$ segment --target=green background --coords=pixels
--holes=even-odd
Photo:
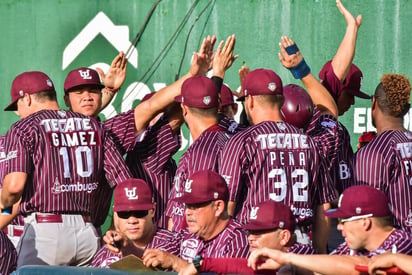
[[[126,82],[113,103],[114,109],[108,116],[127,110],[150,90],[158,90],[159,86],[171,83],[179,72],[179,67],[182,61],[180,76],[188,70],[192,52],[198,48],[201,40],[205,35],[215,34],[220,41],[232,33],[236,34],[236,53],[241,56],[227,73],[225,81],[233,90],[239,87],[238,70],[244,61],[251,68],[263,67],[274,69],[281,77],[284,83],[299,83],[281,65],[277,58],[279,38],[286,34],[296,41],[316,76],[324,62],[333,57],[345,32],[346,22],[338,10],[334,0],[184,0],[164,0],[159,2],[143,33],[137,46],[138,54],[138,68],[129,64]],[[141,28],[155,0],[0,0],[1,39],[0,44],[0,73],[1,109],[9,104],[11,83],[15,76],[24,71],[38,70],[46,72],[57,86],[60,106],[65,108],[63,98],[63,85],[66,74],[74,68],[102,63],[109,64],[118,51],[108,39],[99,33],[67,67],[63,68],[63,52],[70,42],[101,12],[115,24],[127,27],[130,42]],[[412,26],[412,0],[343,0],[343,4],[355,15],[363,14],[363,23],[360,29],[356,54],[354,61],[363,72],[364,77],[362,90],[371,95],[383,73],[394,72],[412,76],[411,56]],[[366,114],[371,101],[357,99],[355,106],[340,119],[347,127],[352,136],[352,146],[356,148],[357,139],[362,131],[372,130],[370,120]],[[0,134],[5,134],[12,123],[19,119],[14,113],[1,111]],[[137,81],[146,85],[144,90],[135,89]],[[412,122],[407,113],[405,122],[410,130]],[[185,140],[189,140],[189,133],[184,129]],[[187,141],[177,157],[177,159],[187,146]]]

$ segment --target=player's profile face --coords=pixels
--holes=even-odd
[[[96,116],[100,110],[102,102],[102,96],[100,88],[95,86],[85,85],[86,86],[81,86],[74,88],[69,91],[67,95],[68,99],[68,106],[72,111],[80,113],[84,115],[91,116]]]
[[[274,230],[256,231],[248,231],[248,241],[250,248],[251,251],[261,248],[267,248],[280,250],[282,249],[281,238],[280,234],[281,230],[279,229],[272,229]]]
[[[208,236],[213,229],[210,225],[215,213],[214,208],[214,201],[210,201],[212,202],[207,202],[199,204],[186,204],[185,213],[189,232],[197,235],[205,239],[207,239]]]
[[[355,219],[357,220],[353,220],[345,221],[342,223],[338,223],[337,229],[340,230],[345,241],[349,248],[356,250],[361,249],[363,249],[362,238],[362,231],[363,233],[362,225],[363,219]]]

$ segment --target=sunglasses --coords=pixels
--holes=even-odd
[[[366,214],[366,215],[355,216],[348,218],[338,218],[338,222],[341,224],[344,224],[346,222],[353,221],[365,218],[371,217],[374,215],[370,214]]]
[[[125,211],[117,212],[118,217],[122,219],[127,219],[131,216],[132,216],[136,218],[142,218],[148,215],[148,210],[141,210],[137,211]]]

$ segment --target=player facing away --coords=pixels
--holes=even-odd
[[[88,265],[99,246],[99,237],[91,221],[91,199],[104,174],[112,187],[132,177],[113,141],[97,120],[69,111],[64,111],[59,108],[53,83],[45,73],[35,71],[22,73],[13,80],[11,92],[12,102],[5,110],[17,110],[21,120],[12,125],[6,136],[6,151],[8,155],[7,164],[0,201],[2,209],[12,206],[21,199],[19,211],[25,218],[25,231],[18,245],[19,256],[17,267],[31,264],[46,265],[71,265],[84,266]]]
[[[326,181],[327,173],[318,173],[325,168],[314,141],[301,130],[283,121],[280,109],[283,102],[283,90],[282,81],[276,73],[267,69],[256,69],[245,76],[242,89],[244,93],[246,114],[252,126],[231,138],[225,145],[222,151],[222,156],[219,160],[220,173],[227,181],[230,193],[229,213],[234,216],[242,223],[247,224],[251,213],[259,203],[269,199],[282,202],[290,207],[297,221],[299,232],[298,240],[303,243],[309,241],[305,234],[319,210],[323,209],[322,205],[334,199],[335,194]],[[323,227],[318,226],[317,230]]]
[[[412,132],[405,129],[403,124],[404,116],[410,109],[410,97],[411,87],[409,79],[406,76],[398,74],[384,74],[381,79],[375,90],[372,101],[372,120],[373,124],[377,129],[377,136],[366,146],[360,149],[355,156],[354,161],[355,176],[356,184],[367,184],[383,191],[389,199],[391,211],[393,214],[395,227],[401,228],[408,232],[412,233],[412,153]]]

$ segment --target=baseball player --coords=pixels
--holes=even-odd
[[[105,233],[109,241],[109,245],[113,245],[117,234],[121,235],[125,242],[142,250],[155,247],[160,243],[164,242],[173,237],[171,232],[157,227],[153,220],[155,214],[156,204],[153,199],[152,191],[149,185],[141,179],[130,179],[120,184],[115,188],[113,209],[114,211],[114,225],[117,231]],[[123,253],[114,253],[109,250],[107,246],[103,246],[95,255],[92,262],[92,266],[97,267],[103,267],[108,268],[110,264],[119,260],[123,257]]]
[[[91,221],[91,199],[101,180],[104,171],[111,186],[132,177],[127,168],[112,139],[96,120],[73,112],[60,110],[56,98],[55,88],[49,77],[40,71],[20,73],[13,81],[11,91],[12,103],[4,110],[17,110],[21,120],[12,125],[6,136],[7,164],[0,201],[0,208],[4,209],[13,205],[21,198],[19,211],[25,218],[25,232],[18,245],[19,256],[17,265],[18,267],[30,264],[49,265],[88,265],[99,246],[99,238]],[[76,243],[82,243],[82,246],[72,246]],[[59,241],[59,246],[51,245]]]
[[[303,234],[309,232],[308,228],[316,214],[323,209],[323,204],[327,203],[335,198],[335,194],[326,181],[328,174],[320,171],[327,171],[313,140],[299,129],[289,124],[283,122],[280,110],[283,102],[283,90],[282,81],[276,73],[267,69],[256,69],[246,75],[242,88],[244,92],[244,105],[248,119],[253,126],[232,137],[226,144],[222,151],[222,156],[219,160],[219,171],[228,183],[230,194],[229,213],[237,218],[242,223],[246,225],[249,221],[249,213],[254,210],[257,204],[269,199],[282,202],[290,207],[297,221],[299,232],[298,240],[303,243],[308,242],[308,237]],[[316,219],[316,223],[323,221]]]
[[[222,128],[226,129],[226,132],[231,136],[247,128],[245,126],[238,123],[233,119],[236,114],[238,109],[238,105],[234,100],[232,92],[230,88],[226,84],[222,84],[220,92],[220,103],[218,112],[219,116],[219,124]]]
[[[188,227],[177,233],[173,239],[158,246],[158,249],[147,249],[144,254],[144,262],[146,266],[159,266],[166,269],[172,269],[178,272],[193,261],[201,259],[202,257],[221,258],[227,258],[246,257],[249,252],[246,233],[237,222],[231,219],[227,212],[228,190],[225,180],[215,172],[208,170],[194,172],[188,179],[185,184],[182,196],[175,199],[185,204],[185,214]]]
[[[218,103],[218,88],[212,80],[203,76],[199,76],[190,78],[183,83],[182,88],[181,96],[176,98],[176,102],[181,102],[181,106],[185,121],[190,131],[193,142],[182,156],[179,161],[171,193],[170,194],[166,211],[166,215],[171,220],[172,224],[168,230],[178,231],[185,227],[183,216],[184,216],[184,204],[174,200],[182,195],[187,180],[194,172],[210,169],[214,171],[218,171],[217,160],[218,155],[221,149],[228,139],[228,137],[223,129],[218,125],[217,111]]]
[[[370,257],[390,251],[393,253],[400,253],[412,255],[412,236],[407,232],[393,227],[391,213],[389,206],[389,202],[384,193],[372,187],[363,185],[346,188],[339,198],[339,208],[326,211],[325,215],[341,219],[338,228],[345,237],[345,242],[329,255],[300,255],[293,253],[286,253],[275,250],[263,249],[252,252],[248,263],[255,269],[264,269],[271,268],[276,269],[280,266],[289,264],[318,273],[325,274],[351,274],[355,269],[355,264],[368,264]]]
[[[354,161],[355,176],[356,184],[366,184],[374,187],[384,192],[388,198],[390,203],[390,208],[393,214],[395,227],[403,229],[408,232],[412,233],[412,188],[411,184],[412,180],[411,163],[412,157],[410,149],[412,146],[412,133],[404,128],[403,120],[404,116],[410,109],[410,99],[411,85],[409,80],[406,76],[397,74],[384,74],[376,88],[372,101],[372,120],[374,125],[377,129],[377,136],[366,146],[360,149],[355,156]]]

